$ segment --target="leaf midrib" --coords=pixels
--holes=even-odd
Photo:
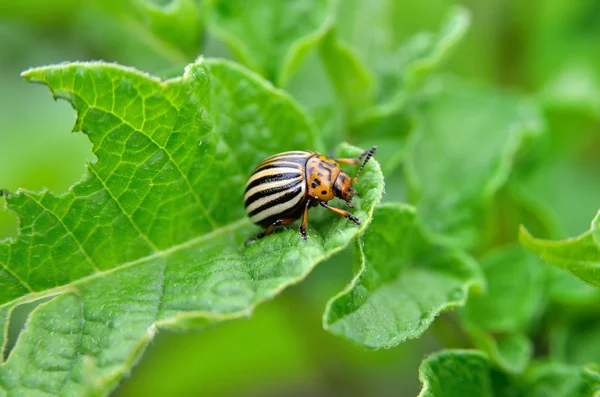
[[[46,297],[62,294],[66,292],[73,291],[75,286],[95,279],[103,277],[118,271],[138,265],[159,257],[165,257],[184,249],[189,248],[200,243],[211,240],[221,235],[241,228],[247,225],[250,225],[250,221],[247,217],[243,217],[225,225],[208,233],[191,239],[163,250],[157,251],[149,255],[122,264],[105,271],[96,272],[90,275],[60,286],[48,289],[38,292],[33,292],[10,301],[0,304],[0,309],[2,308],[34,301]]]

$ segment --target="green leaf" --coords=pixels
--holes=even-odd
[[[536,147],[538,152],[528,157],[539,157],[538,164],[524,164],[520,173],[515,175],[511,182],[521,196],[531,201],[538,202],[551,216],[556,231],[550,235],[538,235],[545,238],[561,238],[578,233],[589,226],[589,222],[599,209],[600,184],[596,183],[600,170],[600,158],[596,155],[599,147],[597,141],[599,135],[597,131],[597,122],[566,111],[547,111],[549,138]],[[556,189],[556,186],[569,185],[570,189]],[[532,233],[532,225],[521,220]]]
[[[493,396],[492,386],[489,374],[489,361],[486,355],[478,351],[464,350],[447,350],[429,356],[421,365],[419,371],[419,377],[423,385],[419,397],[444,397],[467,396],[489,397]]]
[[[525,334],[536,320],[541,316],[545,297],[545,276],[543,264],[536,257],[517,245],[512,245],[489,252],[481,258],[480,263],[487,282],[487,288],[482,294],[471,296],[462,312],[462,318],[477,347],[486,352],[495,363],[506,371],[516,373],[522,372],[526,367],[533,351],[532,343]]]
[[[518,245],[512,245],[489,252],[480,259],[480,263],[487,282],[487,288],[483,294],[471,296],[462,312],[464,320],[472,326],[476,326],[492,333],[508,333],[524,331],[540,316],[544,303],[545,270],[540,260]]]
[[[446,350],[429,356],[421,365],[419,372],[423,387],[418,397],[441,397],[468,396],[487,397],[498,396],[559,397],[585,397],[596,396],[600,389],[600,375],[597,370],[590,367],[579,367],[553,363],[541,363],[531,366],[524,377],[518,379],[506,377],[502,374],[495,371],[490,365],[488,357],[483,352],[464,350]]]
[[[600,391],[600,375],[597,371],[584,367],[570,366],[558,363],[543,363],[531,368],[528,372],[528,380],[525,390],[525,395],[533,397],[584,397],[597,396]]]
[[[406,172],[413,199],[428,231],[446,243],[469,248],[476,246],[481,238],[481,231],[485,219],[484,215],[492,197],[507,180],[516,154],[523,143],[539,134],[541,130],[541,122],[537,107],[529,100],[506,93],[469,87],[456,81],[445,80],[440,88],[440,93],[423,106],[418,113],[416,129],[409,138],[406,156]]]
[[[166,2],[154,0],[93,0],[92,6],[85,9],[88,15],[86,20],[101,38],[98,38],[98,46],[105,46],[112,40],[116,53],[121,52],[120,56],[127,57],[123,50],[127,47],[132,51],[139,54],[139,49],[134,48],[141,46],[153,51],[156,56],[166,59],[171,66],[183,66],[198,56],[203,35],[203,21],[202,8],[197,0],[173,0]],[[130,58],[134,62],[141,60],[140,56]]]
[[[285,85],[308,51],[315,46],[331,26],[336,5],[336,1],[320,0],[312,0],[300,2],[274,2],[267,0],[210,0],[207,5],[207,24],[209,31],[226,43],[234,52],[240,61],[279,86]]]
[[[0,362],[3,361],[6,348],[6,344],[8,341],[9,322],[8,321],[10,315],[10,311],[8,307],[0,307],[0,322],[3,326],[0,329]]]
[[[406,140],[413,127],[406,110],[411,105],[420,101],[423,94],[423,87],[433,73],[439,69],[463,38],[470,24],[470,13],[463,7],[454,7],[449,11],[438,33],[422,32],[402,42],[392,20],[377,14],[383,12],[391,12],[399,5],[383,0],[379,6],[374,6],[370,3],[361,3],[355,4],[357,15],[356,29],[361,29],[361,21],[372,19],[366,26],[371,27],[353,40],[358,46],[359,53],[373,72],[376,78],[374,105],[355,112],[348,121],[351,140],[358,145],[366,147],[378,145],[381,147],[378,158],[387,177],[393,177],[392,173],[402,164],[407,149]],[[402,183],[401,178],[395,178],[392,187]],[[366,5],[370,9],[362,9]]]
[[[309,112],[317,124],[323,140],[328,147],[333,147],[346,138],[348,125],[366,108],[372,105],[373,99],[374,82],[372,76],[358,58],[353,48],[338,39],[337,28],[332,25],[320,39],[316,49],[307,52],[306,58],[286,83],[285,87]],[[382,156],[378,151],[378,158]]]
[[[577,237],[559,241],[544,240],[535,238],[528,233],[523,226],[520,231],[520,238],[521,244],[531,251],[539,255],[547,262],[562,268],[568,270],[583,280],[595,286],[600,286],[600,210],[592,222],[590,230]]]
[[[470,289],[482,286],[482,278],[477,263],[465,253],[434,244],[425,237],[416,222],[414,208],[397,204],[387,204],[376,207],[373,222],[362,238],[362,243],[357,243],[355,251],[356,270],[354,278],[345,290],[329,301],[324,316],[324,327],[330,331],[372,348],[387,348],[395,346],[410,338],[417,338],[425,331],[439,313],[464,304]]]
[[[308,242],[301,239],[295,226],[245,248],[242,241],[260,231],[247,220],[240,197],[247,177],[258,162],[270,154],[293,149],[313,149],[316,145],[315,134],[303,113],[288,96],[255,75],[226,61],[210,60],[189,65],[183,77],[162,81],[132,69],[106,63],[77,63],[32,69],[24,73],[25,79],[49,85],[55,97],[68,100],[79,113],[74,129],[83,131],[90,138],[97,161],[88,165],[88,176],[58,198],[48,191],[34,193],[22,190],[7,196],[9,206],[20,216],[21,228],[18,238],[0,243],[0,329],[6,329],[7,312],[17,305],[43,297],[53,298],[34,309],[8,360],[0,365],[0,389],[15,394],[41,389],[48,395],[79,395],[85,390],[106,395],[130,369],[159,329],[187,330],[250,314],[255,306],[305,277],[317,263],[340,250],[364,230],[383,191],[383,179],[377,162],[370,162],[355,187],[361,194],[352,213],[363,221],[359,227],[336,215],[312,210]],[[342,145],[341,155],[357,156],[362,150]]]
[[[574,274],[557,267],[549,267],[548,272],[549,280],[548,285],[549,293],[551,300],[568,306],[593,307],[600,301],[600,289],[593,285],[587,283]]]
[[[550,348],[552,357],[565,363],[578,365],[591,364],[593,363],[600,364],[600,316],[598,316],[598,309],[600,300],[597,300],[595,305],[591,308],[589,313],[585,313],[569,311],[566,317],[563,321],[556,321],[555,327],[550,334]]]
[[[487,353],[493,363],[507,373],[522,373],[526,368],[533,354],[533,344],[529,338],[524,334],[520,333],[514,333],[498,336],[493,335],[478,328],[470,328],[469,332],[473,340],[474,345],[479,349]]]
[[[373,79],[366,67],[362,64],[355,53],[353,48],[343,42],[339,41],[335,29],[330,29],[323,37],[319,45],[319,54],[325,68],[337,95],[337,100],[344,105],[344,109],[348,118],[352,120],[356,114],[372,104],[374,84]]]
[[[460,42],[468,30],[470,23],[470,14],[468,10],[458,6],[450,9],[438,32],[422,32],[411,37],[404,42],[400,41],[402,37],[394,31],[396,28],[392,19],[383,17],[377,13],[391,13],[397,5],[386,1],[377,0],[378,6],[368,3],[363,4],[374,11],[362,9],[360,5],[356,4],[356,25],[358,30],[363,26],[370,26],[351,42],[357,42],[359,53],[376,77],[376,106],[363,112],[360,123],[372,123],[373,119],[377,120],[388,117],[403,108],[408,100],[423,84],[432,72],[437,70]]]

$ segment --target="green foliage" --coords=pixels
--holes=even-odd
[[[331,14],[335,3],[324,0],[311,0],[288,5],[283,2],[272,2],[263,0],[239,1],[209,0],[207,6],[207,21],[209,29],[232,49],[241,62],[279,85],[283,85],[296,68],[308,50],[315,46],[328,29],[332,19]]]
[[[6,5],[0,23],[0,78],[5,95],[0,96],[0,207],[0,237],[13,237],[0,242],[0,397],[72,395],[200,395],[277,394],[362,396],[400,390],[407,396],[419,392],[415,369],[420,361],[421,396],[600,396],[600,270],[600,183],[600,96],[598,8],[594,0],[509,2],[500,6],[468,0],[458,7],[449,1],[335,0],[266,1],[262,0],[117,0],[84,2],[27,0]],[[303,149],[352,158],[374,144],[379,149],[355,185],[358,194],[350,211],[362,221],[360,227],[322,208],[311,209],[308,241],[302,241],[294,224],[245,248],[242,242],[260,231],[247,217],[240,199],[249,173],[263,158],[281,151]],[[23,84],[17,73],[33,65],[50,65],[24,71],[24,79],[48,86],[59,103],[50,102],[45,87]],[[129,383],[117,388],[152,343],[153,347]],[[582,231],[596,212],[591,229],[578,237],[565,239]],[[63,133],[77,115],[72,137]],[[160,335],[159,330],[200,333]],[[85,175],[77,182],[85,158]],[[343,165],[353,175],[358,167]]]
[[[130,34],[138,35],[151,46],[157,46],[164,56],[183,64],[196,56],[202,36],[202,26],[201,9],[197,7],[196,0],[176,0],[163,3],[155,0],[129,0],[125,1],[104,0],[94,2],[99,8],[116,20],[118,26],[127,26]]]
[[[540,117],[535,105],[530,101],[507,94],[471,88],[456,81],[443,81],[439,93],[418,112],[416,131],[409,138],[406,163],[407,176],[414,202],[418,203],[419,212],[428,231],[451,244],[471,248],[479,244],[485,219],[484,215],[493,196],[508,179],[511,165],[519,149],[525,142],[540,133]],[[445,161],[430,161],[442,155]]]
[[[419,396],[424,397],[467,396],[480,396],[484,397],[493,396],[492,387],[489,375],[489,360],[483,353],[472,351],[443,351],[427,358],[420,367],[419,374],[423,387]]]
[[[84,380],[93,379],[93,388],[100,393],[109,392],[135,361],[159,328],[181,330],[197,329],[216,322],[249,314],[256,305],[305,277],[316,264],[344,247],[366,226],[383,190],[383,180],[376,162],[370,162],[356,185],[361,194],[352,213],[363,221],[360,228],[342,218],[329,216],[310,226],[308,243],[299,238],[296,229],[277,234],[244,249],[242,241],[258,231],[247,219],[235,193],[243,190],[246,177],[257,163],[270,153],[316,145],[314,131],[302,113],[285,94],[269,87],[265,82],[231,63],[220,61],[201,61],[187,67],[184,77],[163,82],[131,69],[100,63],[82,63],[33,69],[23,73],[28,80],[48,84],[56,97],[70,101],[79,115],[75,128],[85,132],[93,143],[98,162],[88,164],[89,176],[60,198],[46,191],[39,194],[22,191],[7,196],[9,206],[20,214],[22,227],[18,239],[0,245],[2,313],[32,299],[54,295],[53,299],[37,307],[9,358],[0,368],[0,386],[17,394],[40,388],[52,394],[76,394],[86,386]],[[351,157],[360,154],[360,149],[343,146],[340,154]],[[287,125],[286,135],[272,132],[278,125]],[[69,271],[57,271],[57,262]],[[273,138],[263,144],[265,134]],[[6,314],[1,328],[6,329]]]
[[[331,331],[373,348],[387,348],[395,346],[409,338],[418,338],[439,313],[464,304],[472,286],[481,287],[483,283],[479,268],[472,258],[458,250],[435,245],[425,237],[416,222],[414,208],[402,205],[385,205],[377,207],[372,225],[356,244],[355,253],[358,268],[353,280],[345,290],[329,302],[324,318],[324,326]]]
[[[559,241],[554,241],[537,239],[530,235],[523,227],[520,232],[520,239],[522,244],[533,252],[541,256],[545,261],[570,271],[585,281],[596,286],[600,286],[600,211],[593,220],[589,231],[575,238]]]
[[[526,333],[540,317],[543,308],[545,295],[545,276],[542,265],[538,259],[519,246],[508,246],[488,253],[479,260],[487,282],[487,289],[483,294],[472,297],[462,312],[463,320],[477,346],[488,353],[492,360],[507,371],[514,372],[523,372],[532,354],[533,346]]]
[[[464,350],[446,350],[428,357],[422,364],[419,372],[423,387],[419,397],[472,396],[497,396],[512,395],[516,396],[563,397],[571,396],[576,397],[589,397],[600,391],[600,374],[591,368],[539,363],[533,366],[526,376],[518,386],[508,386],[506,377],[500,374],[490,365],[489,358],[481,352]]]

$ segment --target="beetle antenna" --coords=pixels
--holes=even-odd
[[[356,181],[360,175],[364,168],[366,164],[371,158],[374,154],[378,146],[374,146],[371,148],[363,154],[365,157],[360,168],[357,173],[353,180],[354,181]]]

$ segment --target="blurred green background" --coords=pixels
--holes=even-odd
[[[412,396],[418,393],[417,367],[425,355],[444,346],[461,347],[465,343],[456,328],[454,315],[442,315],[424,337],[388,351],[369,351],[323,331],[320,318],[328,298],[340,291],[352,276],[351,252],[347,250],[319,266],[306,281],[286,291],[274,301],[261,306],[251,318],[228,323],[200,334],[160,334],[129,378],[115,392],[119,396],[186,395],[245,396],[285,395],[290,396]],[[543,159],[536,168],[521,167],[519,182],[500,194],[500,208],[514,190],[540,204],[540,213],[546,214],[552,237],[575,235],[586,230],[600,203],[600,1],[596,0],[473,0],[461,2],[472,12],[472,27],[444,70],[489,86],[517,90],[535,97],[542,105],[549,133],[544,145]],[[178,75],[198,55],[232,57],[227,48],[203,29],[201,8],[194,8],[194,1],[182,2],[197,10],[186,14],[197,29],[197,35],[176,48],[154,38],[148,22],[152,16],[137,13],[132,2],[57,0],[24,0],[0,5],[0,187],[13,191],[22,188],[36,191],[45,188],[59,195],[83,176],[85,161],[94,161],[90,143],[82,133],[70,133],[76,115],[66,102],[53,102],[46,87],[26,84],[18,74],[29,67],[68,61],[101,59],[126,64],[163,77]],[[402,40],[424,30],[436,30],[453,2],[441,0],[422,0],[403,3],[398,13],[396,33]],[[0,197],[0,238],[16,237],[17,219]],[[388,187],[389,196],[396,194],[393,186]]]

